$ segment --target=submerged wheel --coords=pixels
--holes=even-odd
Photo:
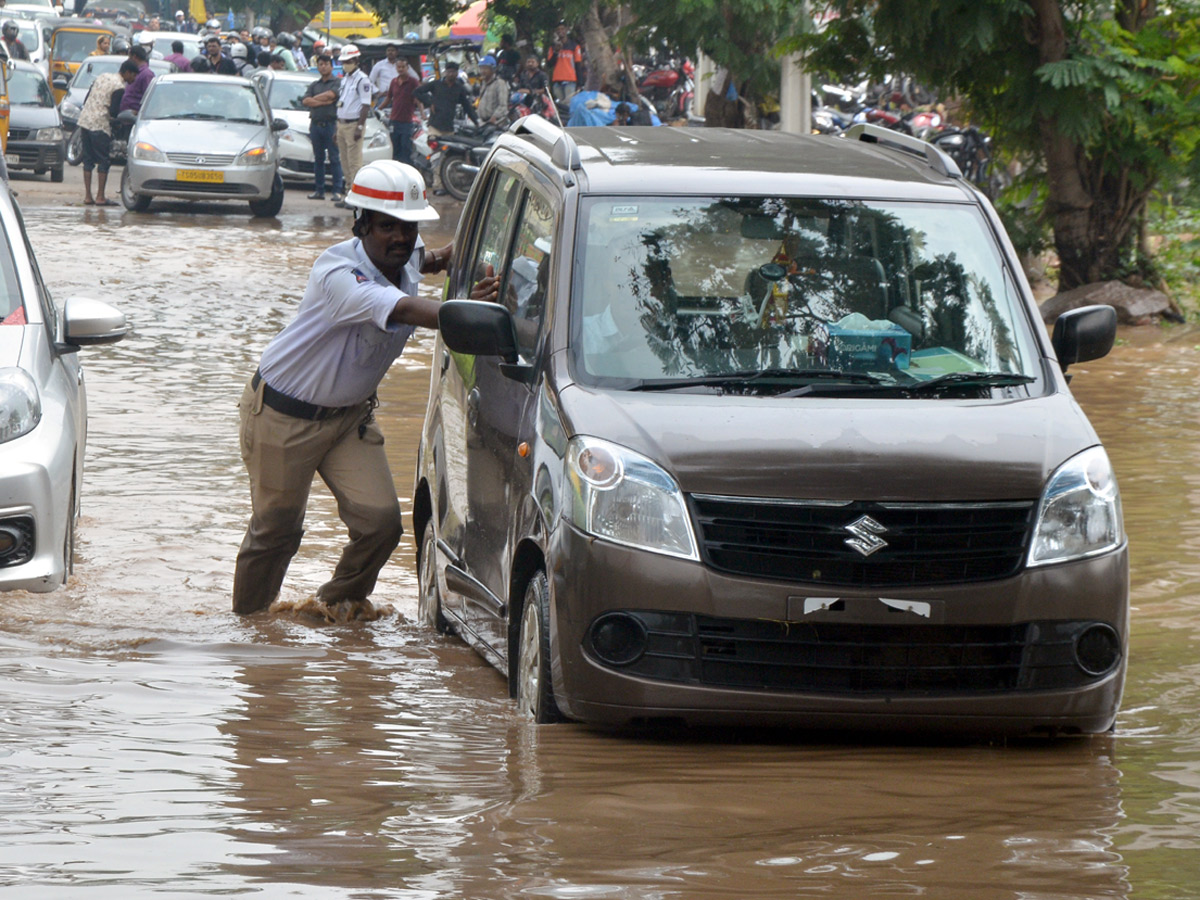
[[[418,620],[442,634],[449,633],[450,627],[442,612],[441,598],[436,573],[436,544],[432,519],[424,527],[419,552],[418,585]]]
[[[517,684],[516,698],[519,710],[539,724],[558,722],[563,719],[554,698],[550,670],[549,612],[549,589],[545,572],[537,571],[526,588],[518,641],[516,674]]]
[[[466,159],[461,156],[445,156],[441,165],[441,176],[442,184],[451,196],[460,201],[465,201],[477,174],[473,167],[468,168],[469,164]]]
[[[68,140],[66,151],[66,160],[69,165],[74,166],[78,166],[82,161],[83,150],[82,145],[82,129],[77,127]]]
[[[138,194],[132,190],[131,181],[128,168],[123,168],[120,186],[120,195],[122,203],[127,210],[140,212],[148,209],[150,204],[150,198],[144,195]]]
[[[284,199],[285,188],[281,176],[276,173],[271,193],[268,197],[262,199],[249,201],[249,205],[252,213],[256,217],[274,217],[280,212]]]

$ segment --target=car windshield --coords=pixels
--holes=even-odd
[[[18,40],[30,51],[36,51],[40,46],[41,41],[40,39],[41,31],[35,23],[18,22]]]
[[[205,80],[156,82],[141,111],[141,119],[190,119],[240,122],[263,124],[265,120],[254,88],[247,84],[221,83]]]
[[[175,53],[171,45],[176,41],[180,41],[183,45],[182,55],[190,60],[202,54],[201,42],[198,37],[185,33],[169,34],[154,37],[153,49],[165,57]]]
[[[140,0],[93,0],[84,6],[83,16],[110,17],[123,16],[136,19],[144,18],[146,14],[146,5]]]
[[[53,57],[59,61],[80,62],[96,50],[96,40],[99,32],[93,31],[58,31],[53,38]]]
[[[15,69],[9,72],[9,101],[13,106],[51,107],[55,105],[53,94],[45,78],[38,72],[19,69]]]
[[[301,101],[306,94],[307,89],[314,79],[308,80],[300,80],[280,78],[274,78],[271,84],[268,101],[272,109],[306,110]]]
[[[575,268],[571,341],[577,376],[587,384],[638,389],[668,389],[688,381],[719,386],[752,380],[756,390],[780,391],[824,381],[895,387],[936,380],[1020,384],[1037,374],[1032,336],[989,226],[975,207],[964,204],[854,202],[806,199],[637,197],[588,199],[581,204],[581,261]]]
[[[110,56],[90,58],[82,62],[71,82],[72,90],[88,89],[99,75],[108,72],[116,73],[126,57]],[[170,63],[159,60],[152,60],[149,64],[153,72],[157,75],[169,72],[172,67]]]

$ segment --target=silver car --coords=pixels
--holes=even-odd
[[[252,80],[260,85],[274,116],[287,122],[288,128],[280,134],[280,156],[279,169],[284,181],[312,185],[314,177],[314,153],[309,134],[310,117],[308,108],[303,106],[302,101],[309,86],[318,78],[310,72],[281,72],[266,70],[253,74]],[[392,158],[392,143],[387,126],[374,115],[367,118],[363,141],[363,164]],[[326,177],[331,178],[327,162]]]
[[[81,345],[119,341],[126,333],[125,317],[107,304],[81,297],[68,298],[60,311],[44,287],[9,192],[0,190],[0,314],[0,589],[51,590],[63,582],[72,570],[75,522],[78,512],[86,442],[86,394],[77,352]]]
[[[273,118],[259,90],[248,79],[223,75],[176,73],[156,77],[146,92],[129,140],[128,162],[123,170],[120,193],[126,209],[144,212],[156,196],[194,200],[247,200],[254,216],[270,217],[279,214],[285,190],[278,172],[277,132],[287,129],[287,123]]]

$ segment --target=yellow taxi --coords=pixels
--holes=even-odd
[[[6,149],[10,123],[10,108],[8,82],[8,64],[5,60],[0,66],[0,152]]]
[[[356,0],[333,0],[332,6],[331,23],[328,33],[341,38],[379,37],[388,34],[388,24],[373,11]],[[324,11],[320,10],[307,27],[326,33]]]

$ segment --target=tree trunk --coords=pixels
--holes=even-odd
[[[1088,284],[1115,278],[1121,266],[1121,255],[1153,186],[1152,181],[1128,166],[1112,172],[1103,158],[1089,157],[1082,147],[1062,134],[1052,119],[1041,119],[1039,125],[1047,172],[1048,194],[1046,209],[1051,219],[1055,246],[1060,261],[1059,290],[1064,291]],[[1035,18],[1031,40],[1038,50],[1040,64],[1066,59],[1068,47],[1059,0],[1031,0]],[[1153,0],[1129,0],[1131,15],[1144,13]]]
[[[599,0],[592,1],[581,23],[587,58],[587,77],[584,90],[601,91],[607,88],[620,89],[620,68],[613,50],[611,38],[603,23],[599,7]]]

